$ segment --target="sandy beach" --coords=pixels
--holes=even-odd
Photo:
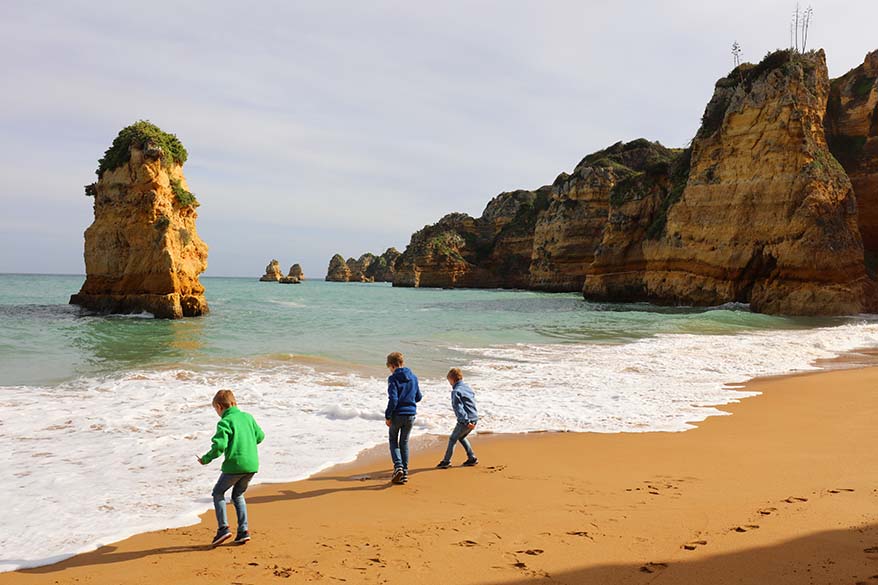
[[[482,464],[475,468],[434,469],[442,446],[439,438],[415,438],[411,481],[405,486],[389,485],[389,460],[383,449],[366,452],[353,464],[337,467],[302,482],[257,487],[248,493],[253,541],[243,546],[205,547],[216,527],[212,511],[195,526],[140,535],[54,565],[0,575],[0,584],[63,583],[498,583],[629,583],[878,584],[878,456],[875,451],[878,414],[878,366],[753,381],[746,386],[763,394],[723,409],[733,416],[713,417],[689,432],[628,434],[533,434],[521,436],[476,436],[473,443]],[[464,457],[458,448],[456,464]]]

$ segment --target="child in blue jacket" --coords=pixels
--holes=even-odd
[[[451,398],[452,408],[457,419],[457,423],[449,438],[448,445],[444,458],[436,467],[443,469],[450,467],[455,443],[460,442],[467,454],[467,459],[462,465],[467,466],[475,466],[478,461],[467,438],[478,422],[478,414],[474,398],[474,393],[470,386],[464,382],[462,373],[459,368],[452,368],[447,375],[447,380],[452,385]]]
[[[394,352],[387,356],[386,364],[391,373],[388,379],[388,402],[385,414],[386,425],[389,429],[389,446],[394,467],[392,482],[398,484],[405,484],[408,479],[408,464],[409,454],[408,441],[416,416],[417,404],[422,398],[417,378],[410,369],[404,366],[404,359],[402,353]]]

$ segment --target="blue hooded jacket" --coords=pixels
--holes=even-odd
[[[475,422],[478,420],[478,412],[475,404],[474,393],[470,386],[463,381],[459,381],[454,384],[451,393],[452,409],[453,409],[457,419],[460,423]]]
[[[385,413],[385,418],[390,419],[396,415],[407,416],[416,415],[416,403],[423,399],[420,391],[417,378],[409,368],[402,367],[397,369],[388,378],[388,404]]]

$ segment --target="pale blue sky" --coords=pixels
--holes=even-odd
[[[693,135],[716,79],[732,69],[731,42],[740,41],[745,60],[758,61],[767,51],[788,45],[788,22],[795,2],[758,0],[730,2],[380,2],[57,2],[6,0],[0,7],[0,62],[4,78],[0,104],[0,272],[83,273],[82,233],[92,220],[91,203],[81,187],[93,181],[95,164],[121,127],[144,118],[179,136],[190,153],[184,173],[201,203],[198,231],[210,247],[208,275],[258,276],[270,258],[277,257],[285,269],[299,261],[309,277],[324,277],[329,257],[404,247],[413,231],[453,210],[478,215],[489,198],[504,190],[539,187],[572,168],[585,154],[620,140],[642,137],[683,147]],[[878,47],[878,1],[816,1],[811,43],[826,50],[831,76],[841,75]]]

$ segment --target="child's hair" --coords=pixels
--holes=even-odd
[[[402,353],[398,352],[392,352],[387,356],[386,361],[386,366],[391,367],[398,368],[403,366],[404,362],[404,357]]]
[[[455,382],[461,381],[463,379],[463,375],[460,369],[455,367],[450,369],[447,374],[447,379],[451,380]]]
[[[212,402],[215,405],[220,407],[224,410],[237,405],[235,397],[231,390],[224,389],[218,391],[215,395]]]

